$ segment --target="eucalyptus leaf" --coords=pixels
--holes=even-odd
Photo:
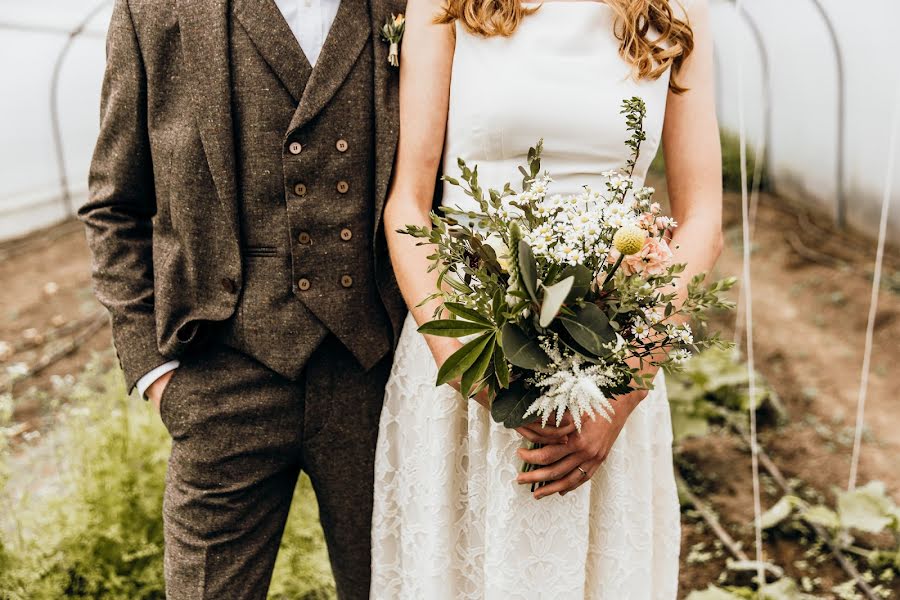
[[[545,328],[549,326],[559,313],[572,288],[574,281],[574,277],[567,277],[567,278],[549,287],[544,287],[543,301],[540,314],[540,326]]]
[[[457,338],[480,333],[491,329],[491,326],[458,319],[443,319],[429,321],[418,328],[418,331],[423,334],[445,337]]]
[[[616,336],[605,313],[598,307],[590,302],[574,309],[574,316],[561,315],[560,320],[567,331],[577,343],[590,352],[598,356],[603,356],[609,352],[604,346],[615,340]]]
[[[491,414],[494,421],[503,424],[506,428],[514,429],[525,425],[528,421],[523,417],[530,406],[538,397],[538,391],[533,388],[525,388],[521,380],[508,389],[502,390],[493,401],[491,407]]]
[[[519,242],[518,251],[518,264],[520,280],[531,298],[534,302],[538,302],[536,291],[537,287],[537,268],[536,261],[531,248],[528,243],[523,240]]]
[[[551,360],[535,340],[529,338],[519,326],[513,323],[507,323],[502,329],[502,346],[507,359],[511,364],[524,369],[535,371],[542,371],[550,366]]]
[[[572,303],[582,299],[587,295],[590,290],[593,279],[593,273],[585,265],[567,266],[560,274],[560,278],[573,277],[574,281],[571,291],[566,299],[566,303]]]
[[[479,357],[484,348],[493,337],[493,333],[486,333],[471,341],[466,344],[447,359],[440,368],[437,377],[436,385],[442,385],[462,376],[463,373],[472,366]]]

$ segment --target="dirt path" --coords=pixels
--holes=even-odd
[[[44,356],[54,353],[74,338],[101,308],[93,296],[90,280],[90,258],[81,224],[68,222],[36,233],[24,239],[0,244],[0,362],[0,381],[7,381],[7,370],[19,364],[33,365]],[[111,340],[108,326],[104,325],[99,331],[92,335],[73,353],[56,362],[35,376],[16,382],[12,390],[16,398],[14,421],[26,424],[30,429],[39,428],[43,419],[51,416],[53,383],[61,377],[78,374],[94,354],[109,349]]]

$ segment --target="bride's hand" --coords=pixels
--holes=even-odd
[[[545,445],[558,444],[566,444],[576,429],[571,415],[567,412],[558,427],[549,423],[546,427],[542,426],[540,420],[534,422],[516,429],[519,434],[532,443]],[[487,390],[483,390],[471,399],[480,404],[490,412],[491,400]],[[555,424],[555,417],[549,420]]]
[[[567,444],[571,438],[570,436],[576,431],[574,421],[570,413],[566,412],[560,424],[557,427],[555,416],[551,416],[548,422],[547,426],[542,426],[540,419],[534,422],[516,429],[516,431],[531,443],[547,445],[556,444]]]
[[[615,411],[611,423],[601,418],[595,420],[587,419],[583,421],[581,434],[569,436],[568,444],[553,445],[533,450],[520,449],[518,455],[527,463],[544,467],[520,474],[516,481],[520,484],[549,483],[535,490],[534,497],[538,499],[557,493],[564,494],[575,489],[593,477],[608,455],[627,419],[640,402],[648,394],[647,390],[640,390],[617,398],[614,403]]]

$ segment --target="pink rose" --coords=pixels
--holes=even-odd
[[[642,274],[647,275],[662,275],[673,262],[673,255],[666,241],[662,238],[646,237],[643,247],[637,254],[626,256],[621,264],[621,268],[626,275]],[[609,257],[614,261],[618,259],[618,252],[613,249],[614,256]]]

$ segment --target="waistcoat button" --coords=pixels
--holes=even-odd
[[[341,278],[341,285],[345,288],[350,288],[353,284],[353,280],[351,276],[347,275],[343,275]]]
[[[303,196],[307,193],[307,189],[304,183],[299,183],[294,186],[294,191],[295,195],[299,196]]]
[[[289,146],[289,152],[294,155],[298,155],[301,153],[302,149],[302,145],[298,142],[292,142]]]
[[[236,282],[232,279],[227,277],[222,278],[220,283],[225,291],[230,294],[235,294],[237,290]]]
[[[342,194],[345,194],[349,189],[349,184],[345,181],[340,181],[337,185],[337,191]]]
[[[346,152],[348,148],[348,144],[346,140],[342,139],[341,139],[336,142],[336,147],[339,152]]]
[[[351,240],[352,236],[352,232],[349,228],[345,228],[340,231],[340,236],[342,240],[347,241]]]
[[[307,245],[311,243],[311,237],[309,233],[307,232],[303,232],[299,234],[298,238],[299,242],[303,245]]]
[[[305,278],[303,278],[298,281],[298,287],[301,291],[305,291],[309,290],[311,285],[309,280]]]

